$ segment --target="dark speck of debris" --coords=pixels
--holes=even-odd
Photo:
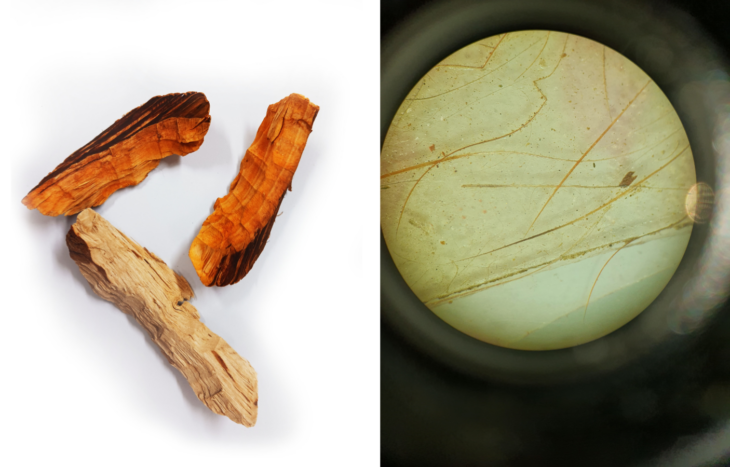
[[[595,163],[593,163],[593,167],[595,168]]]
[[[433,152],[435,149],[435,144],[431,144],[433,145],[429,146],[430,151]]]
[[[626,174],[622,180],[619,185],[621,187],[626,187],[630,186],[633,181],[637,178],[637,177],[632,170]]]

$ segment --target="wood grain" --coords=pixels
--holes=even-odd
[[[239,173],[229,187],[229,193],[216,201],[213,213],[206,219],[190,248],[189,255],[202,282],[207,286],[223,286],[233,284],[241,280],[250,270],[266,244],[287,188],[291,191],[292,178],[297,167],[319,108],[302,95],[292,94],[279,102],[270,106],[253,142],[242,160]]]
[[[21,202],[30,209],[38,209],[41,213],[51,216],[76,214],[86,208],[100,205],[113,193],[122,188],[139,184],[149,172],[158,166],[161,159],[174,154],[183,156],[195,151],[200,147],[210,125],[209,104],[204,94],[196,92],[187,92],[154,97],[143,105],[129,112],[86,145],[72,154],[38,183]]]
[[[185,376],[198,398],[215,413],[228,416],[233,421],[250,427],[256,423],[258,402],[256,373],[250,364],[242,358],[222,339],[201,323],[198,311],[187,301],[195,295],[185,278],[171,270],[162,260],[126,236],[93,210],[87,209],[80,213],[67,235],[66,240],[71,257],[77,264],[81,272],[98,295],[116,305],[124,312],[133,316],[149,334],[171,364]]]

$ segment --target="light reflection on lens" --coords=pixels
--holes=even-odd
[[[709,321],[730,296],[730,81],[726,73],[718,69],[716,73],[710,73],[706,81],[694,83],[697,87],[703,87],[707,97],[707,105],[714,109],[719,121],[714,130],[713,143],[715,159],[716,189],[712,200],[703,199],[702,191],[712,192],[709,186],[697,190],[697,212],[712,211],[708,241],[703,250],[698,264],[694,270],[690,281],[684,286],[682,296],[669,320],[669,329],[678,334],[687,334],[698,330]],[[690,196],[688,192],[688,205]]]
[[[685,206],[687,214],[695,223],[703,223],[708,221],[712,212],[714,200],[714,194],[712,189],[703,181],[692,186],[688,192],[686,198]]]

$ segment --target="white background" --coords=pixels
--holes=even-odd
[[[10,187],[3,229],[2,406],[0,416],[3,438],[0,463],[7,465],[338,465],[375,465],[379,458],[379,311],[378,288],[379,22],[377,1],[298,1],[283,2],[147,1],[84,2],[17,2],[1,9],[2,73],[3,182]],[[197,295],[192,301],[208,327],[223,338],[257,370],[259,384],[258,425],[248,429],[208,410],[134,320],[96,296],[69,257],[64,237],[76,216],[52,218],[26,209],[19,201],[53,168],[127,112],[157,95],[187,91],[203,91],[210,100],[212,123],[201,149],[185,157],[167,157],[140,185],[116,192],[96,211],[187,278]],[[187,250],[217,198],[225,195],[268,107],[293,92],[302,93],[322,108],[267,245],[251,272],[239,284],[223,288],[204,288],[188,259]]]

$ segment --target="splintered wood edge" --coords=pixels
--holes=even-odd
[[[203,93],[187,92],[154,97],[141,106],[128,112],[91,141],[68,157],[34,187],[21,202],[30,209],[37,209],[44,215],[73,215],[88,207],[98,206],[119,189],[139,184],[159,163],[159,159],[175,154],[183,156],[197,150],[201,145],[210,125],[209,102]]]
[[[200,322],[198,311],[187,301],[194,296],[192,289],[184,277],[174,272],[159,258],[126,236],[93,210],[83,210],[68,232],[66,240],[70,255],[97,295],[115,304],[124,312],[133,316],[149,334],[171,364],[185,376],[197,397],[213,412],[227,416],[235,422],[250,427],[256,423],[258,402],[256,373],[248,361],[242,358],[222,339]]]
[[[213,213],[207,218],[190,247],[189,256],[202,283],[207,286],[223,286],[237,283],[250,271],[266,244],[287,189],[291,192],[291,183],[320,108],[300,94],[292,94],[267,108],[267,113],[241,163],[239,172],[229,187],[229,193],[216,201]],[[224,244],[216,246],[210,243]]]

